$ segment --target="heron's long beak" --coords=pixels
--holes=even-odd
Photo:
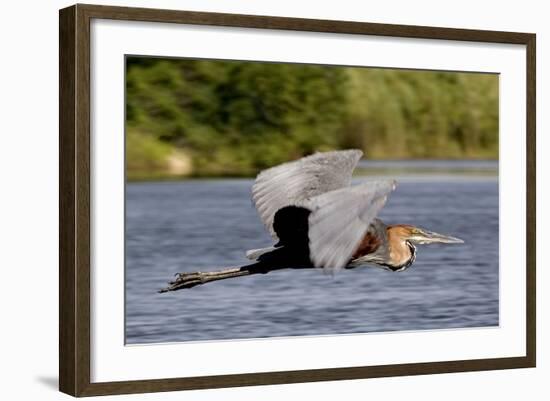
[[[416,234],[412,236],[411,241],[419,244],[444,243],[449,244],[464,243],[464,241],[458,238],[437,233],[428,231],[421,231]]]

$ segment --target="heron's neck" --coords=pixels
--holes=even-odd
[[[401,236],[393,234],[391,229],[388,233],[388,243],[389,259],[392,266],[400,267],[411,263],[411,260],[413,260],[415,255],[415,250],[414,246]]]

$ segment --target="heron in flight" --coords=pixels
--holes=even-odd
[[[252,199],[262,221],[272,236],[275,243],[272,247],[250,250],[245,255],[255,262],[249,265],[208,272],[178,273],[169,286],[159,292],[173,291],[219,280],[289,268],[318,268],[331,272],[367,265],[377,266],[393,272],[404,271],[414,263],[417,251],[416,245],[439,243],[451,244],[462,243],[460,239],[404,224],[387,225],[376,217],[396,185],[394,180],[367,181],[357,185],[351,185],[352,173],[363,154],[359,149],[318,153],[262,171],[257,177],[252,188]]]

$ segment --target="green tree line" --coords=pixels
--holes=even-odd
[[[127,61],[126,98],[126,147],[127,173],[129,178],[148,178],[174,175],[223,176],[251,175],[264,168],[317,151],[347,148],[362,148],[370,159],[413,158],[498,158],[498,75],[491,74],[419,71],[372,68],[253,62],[129,57]]]

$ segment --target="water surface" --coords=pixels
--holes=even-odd
[[[403,177],[379,217],[388,223],[407,223],[466,239],[465,244],[419,246],[415,264],[405,272],[395,273],[373,268],[364,268],[341,272],[333,276],[314,270],[282,270],[263,275],[230,279],[172,293],[156,294],[176,272],[216,270],[228,266],[248,264],[243,253],[248,249],[271,245],[270,238],[259,220],[250,200],[251,179],[195,180],[167,182],[128,183],[126,193],[126,341],[130,344],[267,337],[377,332],[382,331],[439,329],[494,326],[499,324],[498,288],[498,181],[496,176],[439,175]]]

